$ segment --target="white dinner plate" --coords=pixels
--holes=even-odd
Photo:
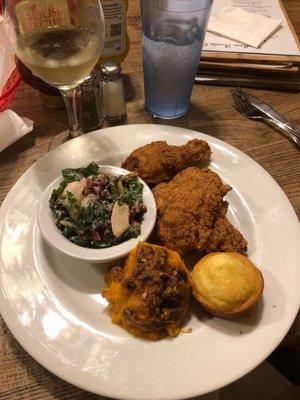
[[[265,170],[243,153],[222,141],[200,133],[179,128],[156,125],[128,125],[101,130],[70,141],[43,157],[25,172],[9,193],[0,210],[0,311],[11,332],[26,350],[40,363],[55,374],[73,384],[95,393],[121,399],[140,400],[164,400],[181,399],[207,393],[230,383],[247,373],[265,359],[281,341],[291,326],[300,305],[300,231],[297,217],[291,205],[281,189]],[[151,342],[132,337],[119,327],[112,324],[107,311],[107,301],[101,296],[105,266],[86,263],[61,254],[47,245],[43,240],[37,226],[36,213],[43,190],[64,168],[84,166],[93,160],[104,164],[119,165],[134,148],[158,140],[166,140],[169,144],[180,145],[193,138],[207,139],[212,149],[211,166],[233,189],[226,197],[230,204],[228,216],[249,241],[248,254],[252,261],[261,268],[265,279],[265,290],[258,308],[247,318],[235,322],[209,317],[196,305],[186,327],[192,328],[192,333],[181,333],[177,338]]]

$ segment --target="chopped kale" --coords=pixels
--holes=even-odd
[[[83,173],[84,177],[94,176],[98,175],[99,171],[99,165],[94,162],[92,162],[85,168],[83,168]]]
[[[65,169],[62,171],[62,175],[64,179],[65,182],[70,183],[68,182],[78,181],[82,179],[83,177],[82,168],[78,168],[80,169]]]
[[[110,181],[108,185],[107,186],[107,190],[108,190],[110,194],[110,198],[112,202],[115,202],[118,198],[119,195],[116,187],[115,182]]]
[[[126,186],[122,186],[124,187],[124,191],[123,192],[119,197],[119,201],[122,203],[133,204],[139,202],[143,203],[142,202],[143,185],[140,182],[136,176],[132,176],[132,178],[126,182]]]
[[[79,213],[79,207],[80,209],[78,202],[73,193],[67,191],[67,195],[68,203],[67,208],[69,212],[69,214],[72,220],[76,221],[78,219]]]
[[[98,164],[94,163],[90,163],[87,167],[74,169],[70,168],[64,169],[62,172],[63,179],[58,188],[53,191],[49,201],[49,205],[51,209],[54,222],[66,238],[76,244],[84,247],[93,248],[99,248],[111,247],[131,238],[137,237],[141,231],[142,216],[146,212],[146,208],[142,201],[143,190],[143,186],[139,181],[137,176],[133,174],[129,174],[121,177],[114,177],[100,173]],[[130,214],[130,225],[126,231],[119,237],[114,236],[111,225],[111,216],[113,207],[116,202],[129,204]],[[61,197],[68,183],[75,181],[80,181],[83,177],[88,178],[85,188],[83,189],[82,196],[76,197],[73,192],[67,191],[67,197]],[[120,191],[120,182],[122,183]]]
[[[62,194],[68,182],[67,183],[64,179],[60,184],[58,188],[53,190],[53,191],[50,198],[49,202],[51,210],[54,211],[56,204],[59,198]]]
[[[82,227],[86,228],[95,229],[105,226],[110,219],[111,213],[108,208],[109,203],[105,201],[99,202],[100,201],[95,201],[85,208],[81,208],[80,216],[78,222]]]
[[[137,225],[132,225],[123,233],[122,238],[124,241],[130,239],[130,238],[134,238],[138,236],[141,232],[141,225],[139,224],[135,224]]]
[[[87,167],[74,169],[69,168],[62,170],[62,175],[64,179],[68,183],[74,181],[78,181],[82,179],[84,177],[94,176],[98,174],[99,172],[99,167],[97,163],[91,162]]]

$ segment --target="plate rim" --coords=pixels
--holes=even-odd
[[[297,215],[289,199],[277,182],[261,165],[245,153],[228,143],[222,140],[198,131],[190,129],[166,125],[152,124],[128,124],[97,130],[89,133],[84,136],[91,136],[101,134],[105,130],[119,130],[125,127],[129,129],[130,127],[141,128],[145,127],[150,128],[152,127],[157,130],[160,127],[177,131],[183,131],[182,133],[205,140],[213,144],[218,144],[224,146],[235,153],[240,154],[249,162],[254,165],[262,172],[281,194],[294,217],[298,221]],[[76,376],[73,380],[68,374],[60,373],[59,369],[52,368],[47,365],[47,358],[39,357],[27,344],[26,335],[22,335],[22,329],[16,329],[15,325],[21,326],[7,316],[3,307],[5,300],[1,284],[0,287],[0,310],[2,318],[13,336],[29,355],[50,372],[69,383],[75,386],[91,392],[89,385],[79,384],[76,381]],[[265,352],[255,364],[234,375],[234,378],[226,379],[223,387],[239,379],[257,367],[277,347],[291,327],[297,315],[300,305],[300,297],[298,303],[294,311],[289,323],[283,331],[282,337],[276,341],[276,347],[272,346],[272,350]],[[50,153],[46,153],[25,171],[14,184],[7,194],[0,208],[0,216],[6,215],[9,197],[13,194],[17,184],[27,173],[35,168],[42,158],[46,157]],[[116,395],[109,391],[104,390],[96,391],[92,390],[92,393],[108,397],[114,395],[115,399],[131,400],[137,398],[136,395]],[[189,392],[187,388],[185,396],[179,396],[173,395],[169,396],[163,395],[159,398],[162,400],[176,400],[185,399],[199,395],[199,392]],[[153,400],[153,397],[143,396],[143,400]],[[216,387],[212,387],[211,391],[217,390],[221,386],[217,385]],[[2,231],[2,223],[0,223],[0,238]],[[80,137],[71,140],[73,141],[80,140]],[[68,142],[59,147],[68,146]],[[0,260],[0,266],[2,265]]]

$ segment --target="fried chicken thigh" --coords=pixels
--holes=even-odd
[[[182,254],[190,250],[211,252],[220,251],[234,251],[241,252],[245,250],[247,246],[247,242],[238,230],[233,227],[226,218],[228,203],[222,199],[231,188],[229,185],[224,185],[218,175],[209,169],[202,170],[195,167],[190,167],[176,175],[170,182],[157,185],[153,190],[157,206],[158,213],[157,224],[157,235],[165,246]]]
[[[207,164],[210,159],[211,151],[207,142],[198,139],[194,139],[181,146],[168,145],[165,141],[156,141],[139,148],[133,151],[126,160],[122,163],[122,167],[131,171],[136,171],[141,179],[151,186],[156,185],[160,183],[169,181],[174,175],[188,167],[200,164]]]

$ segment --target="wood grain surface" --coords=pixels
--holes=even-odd
[[[230,88],[195,85],[189,112],[181,119],[167,124],[191,129],[211,135],[227,142],[249,155],[271,174],[289,198],[298,216],[300,215],[300,152],[286,139],[279,133],[262,123],[248,120],[240,115],[232,106]],[[65,110],[52,110],[43,107],[36,91],[22,82],[10,108],[20,115],[34,120],[34,131],[0,153],[0,204],[19,177],[37,160],[46,153],[49,142],[53,136],[66,128],[67,120]],[[42,367],[26,353],[16,341],[0,317],[0,399],[104,399],[99,396],[81,390],[59,379]],[[156,123],[144,109],[139,8],[139,1],[131,0],[128,16],[128,23],[131,46],[129,54],[123,66],[126,77],[126,88],[128,116],[125,124],[148,123]],[[300,127],[300,94],[253,90],[255,94],[275,108],[288,119]],[[300,0],[285,0],[284,3],[299,36],[300,33]],[[300,335],[300,316],[296,321],[285,340],[287,344]]]

